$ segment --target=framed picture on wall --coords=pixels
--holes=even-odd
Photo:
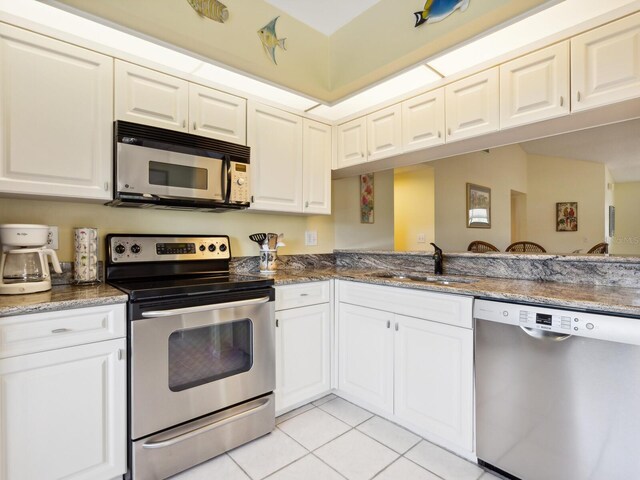
[[[556,205],[556,232],[574,232],[578,231],[578,207],[577,202],[558,202]]]
[[[483,186],[467,183],[467,199],[466,203],[467,209],[467,228],[491,228],[491,189]]]

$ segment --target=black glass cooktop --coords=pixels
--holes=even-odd
[[[271,286],[275,283],[272,278],[254,275],[220,274],[218,275],[186,277],[174,277],[146,279],[128,279],[108,282],[113,286],[129,294],[129,301],[209,294],[262,288]]]

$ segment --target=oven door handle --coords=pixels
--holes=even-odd
[[[253,299],[205,305],[167,310],[158,310],[142,312],[141,316],[144,318],[157,317],[164,317],[180,315],[194,313],[240,307],[256,305],[266,303],[270,301],[270,297],[267,296]]]
[[[231,415],[215,421],[211,423],[182,434],[175,435],[175,436],[163,439],[160,435],[155,437],[159,441],[148,441],[143,444],[143,448],[148,449],[158,449],[168,447],[215,429],[227,424],[256,413],[261,410],[267,408],[270,398],[268,397],[256,400],[247,405],[245,410]]]

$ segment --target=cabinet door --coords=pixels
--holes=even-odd
[[[0,480],[32,480],[50,478],[86,479],[111,478],[124,474],[126,470],[126,363],[124,359],[125,339],[119,339],[0,360]]]
[[[453,141],[497,131],[499,127],[499,88],[498,69],[497,67],[447,85],[445,89],[447,134],[446,141]]]
[[[116,60],[115,71],[115,119],[124,120],[179,131],[188,131],[187,123],[188,115],[188,82],[178,78],[133,64]]]
[[[321,123],[305,119],[303,119],[303,193],[304,201],[303,212],[313,214],[331,214],[331,168],[332,154],[331,127]]]
[[[239,144],[246,145],[246,100],[242,98],[196,84],[189,84],[189,125],[191,133]]]
[[[303,135],[302,118],[275,108],[250,101],[248,111],[248,143],[251,148],[251,185],[253,201],[250,209],[257,210],[291,212],[302,213],[302,158],[303,154],[302,139]]]
[[[276,340],[276,411],[280,412],[294,405],[299,404],[330,390],[331,338],[331,309],[329,303],[315,305],[276,312],[277,331]]]
[[[395,415],[412,424],[421,431],[430,432],[469,451],[473,450],[472,436],[473,428],[473,330],[397,315],[396,320],[397,329],[395,337]]]
[[[374,113],[367,116],[367,125],[368,161],[377,160],[402,153],[402,127],[401,123],[402,111],[400,104],[396,104]]]
[[[2,24],[0,28],[0,192],[109,200],[111,196],[112,160],[113,58],[17,28]]]
[[[500,66],[500,124],[502,128],[506,128],[556,117],[569,113],[569,42],[563,42],[504,64]]]
[[[444,144],[445,113],[444,102],[444,89],[441,88],[434,91],[423,94],[406,101],[402,102],[402,131],[403,137],[402,141],[403,149],[406,152],[417,150],[438,145]]]
[[[338,126],[337,130],[338,134],[337,141],[338,145],[337,168],[342,168],[366,162],[367,158],[366,151],[367,147],[366,132],[366,117],[362,117]]]
[[[640,12],[620,20],[577,36],[571,39],[571,68],[572,110],[577,111],[640,96]]]
[[[389,413],[393,412],[393,336],[391,328],[394,316],[390,313],[349,304],[340,303],[338,315],[338,334],[339,338],[338,357],[339,368],[338,381],[339,389],[368,405],[378,408]]]

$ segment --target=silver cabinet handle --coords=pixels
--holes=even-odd
[[[395,324],[395,331],[398,331],[399,329],[399,324],[397,321]]]
[[[308,293],[301,293],[300,295],[301,297],[305,297],[309,295]]]
[[[543,340],[554,341],[556,342],[565,340],[571,337],[571,334],[566,334],[558,333],[547,331],[534,329],[526,327],[520,326],[520,327],[525,333],[531,337],[539,340]]]
[[[275,322],[276,327],[279,327],[279,319],[276,319],[276,324]]]
[[[195,121],[193,123],[193,129],[194,131],[197,130],[197,125]]]
[[[563,96],[560,96],[560,106],[562,107],[564,103],[564,101]]]
[[[452,132],[451,128],[448,128],[448,135],[451,136]]]
[[[227,416],[208,424],[185,433],[172,436],[167,436],[171,434],[160,434],[154,438],[158,441],[153,441],[153,438],[143,444],[143,448],[148,449],[157,449],[171,446],[227,424],[236,421],[253,414],[268,407],[271,398],[262,398],[245,405],[246,409],[234,414],[227,414]]]
[[[438,138],[441,138],[441,131],[438,131],[437,134]]]
[[[391,324],[390,320],[387,320],[387,328],[390,328],[390,324]]]
[[[51,333],[56,334],[68,332],[72,331],[70,330],[72,329],[65,328],[59,328],[51,331]]]
[[[126,359],[126,354],[124,349],[118,349],[118,360],[122,360]]]
[[[109,182],[104,182],[104,190],[107,191],[109,190]]]
[[[260,298],[245,300],[221,303],[174,309],[143,312],[141,315],[143,318],[158,317],[165,317],[193,313],[218,310],[230,308],[235,308],[266,303],[271,299],[267,296]]]
[[[186,128],[186,120],[183,120],[182,125],[183,128]]]
[[[309,207],[309,203],[307,200],[305,203],[305,208],[308,208]]]
[[[581,100],[581,95],[580,91],[577,91],[577,101],[580,102]]]

